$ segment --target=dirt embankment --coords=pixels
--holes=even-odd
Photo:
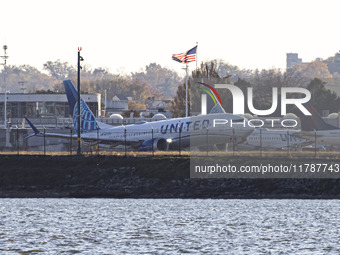
[[[190,179],[190,159],[186,157],[151,157],[143,158],[133,157],[129,158],[108,156],[90,156],[86,157],[68,156],[15,156],[0,156],[0,197],[101,197],[124,198],[340,198],[340,179]],[[235,161],[244,162],[245,158],[240,158]]]

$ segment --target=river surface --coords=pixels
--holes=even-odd
[[[184,253],[193,254],[340,254],[340,200],[211,200],[189,199],[0,199],[0,254],[180,254]]]

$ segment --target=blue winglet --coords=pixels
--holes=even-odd
[[[25,117],[26,121],[27,121],[32,129],[33,129],[34,132],[35,133],[28,136],[24,138],[27,139],[33,136],[40,134],[40,131],[33,125],[29,119],[27,119],[26,115]]]

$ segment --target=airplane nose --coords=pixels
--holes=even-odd
[[[244,118],[245,122],[245,124],[244,128],[245,132],[249,132],[249,134],[254,130],[254,126],[250,126],[248,120],[249,119]]]
[[[249,125],[247,119],[245,123],[245,127],[240,130],[241,131],[243,136],[247,136],[251,134],[254,130],[254,127]]]

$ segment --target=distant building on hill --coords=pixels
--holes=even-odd
[[[302,62],[302,58],[300,58],[298,57],[298,53],[286,53],[287,58],[286,59],[286,67],[287,69],[294,66],[294,65],[301,64],[309,64],[309,62]],[[318,57],[318,58],[315,59],[315,61],[323,61],[323,59]]]
[[[302,59],[300,58],[298,58],[298,53],[287,53],[286,56],[287,54],[286,64],[286,68],[289,68],[297,64],[301,64],[302,63]]]

